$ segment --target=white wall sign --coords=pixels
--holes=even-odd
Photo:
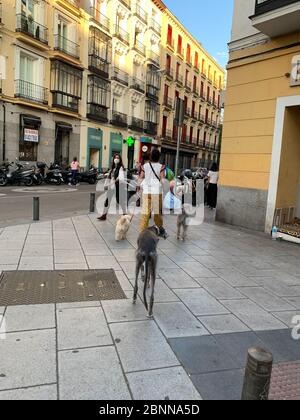
[[[292,62],[292,67],[290,85],[293,86],[300,86],[300,55],[296,55],[298,56],[294,56]]]
[[[24,131],[24,141],[38,143],[39,141],[39,132],[38,130],[25,128]]]

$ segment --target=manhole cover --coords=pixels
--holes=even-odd
[[[126,297],[113,270],[79,270],[77,271],[29,271],[7,272],[2,273],[0,280],[0,306],[28,305],[54,303],[69,302],[78,302],[125,299]]]
[[[276,365],[273,367],[271,383],[269,398],[271,400],[300,400],[300,362],[296,362],[294,363],[284,363]]]

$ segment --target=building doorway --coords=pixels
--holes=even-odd
[[[55,163],[61,166],[67,166],[70,162],[70,154],[69,156],[70,148],[70,137],[72,130],[72,126],[66,123],[56,123],[55,138]]]
[[[90,148],[89,165],[89,166],[93,166],[97,168],[99,167],[100,157],[100,149]]]

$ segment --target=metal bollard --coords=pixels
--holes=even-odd
[[[95,203],[96,195],[95,193],[91,193],[90,196],[90,213],[94,213],[95,211]]]
[[[40,201],[39,197],[33,197],[33,221],[39,221],[40,211]]]
[[[248,351],[248,356],[247,365],[245,373],[244,384],[242,394],[242,400],[248,401],[268,400],[270,387],[271,378],[273,363],[273,358],[272,354],[268,352],[261,348],[252,347]]]

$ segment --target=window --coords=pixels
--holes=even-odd
[[[187,125],[185,124],[183,125],[182,134],[182,141],[185,142],[186,142],[187,134]]]
[[[193,128],[191,125],[190,130],[190,142],[192,145],[193,141]]]
[[[210,100],[210,88],[208,85],[207,90],[207,100]]]
[[[196,105],[195,101],[192,101],[192,117],[196,116],[195,115],[195,111]]]
[[[200,134],[201,130],[199,128],[197,131],[197,145],[201,144],[200,143]]]
[[[37,61],[33,59],[33,58],[22,53],[20,55],[20,80],[32,83],[34,79],[34,63]]]
[[[178,43],[177,52],[180,54],[182,54],[182,36],[180,35],[178,35]]]
[[[168,53],[166,56],[166,66],[167,70],[171,70],[171,65],[172,61],[170,60],[172,60],[170,55]]]
[[[70,110],[78,112],[79,99],[81,98],[82,86],[82,71],[78,69],[66,64],[59,61],[53,61],[51,67],[51,90],[53,93],[53,105],[56,106],[70,109]]]
[[[189,80],[189,72],[190,71],[186,70],[185,82],[186,86]]]
[[[103,106],[104,107],[109,108],[110,102],[110,83],[96,76],[89,76],[88,79],[88,103],[91,103]]]
[[[41,122],[40,118],[21,115],[20,122],[20,132],[19,155],[19,159],[22,161],[37,161],[37,157],[39,137],[39,131]]]
[[[186,56],[187,62],[190,62],[191,60],[191,48],[190,44],[187,44],[187,52]]]
[[[195,59],[194,66],[197,68],[199,68],[199,56],[198,52],[195,52]]]
[[[158,121],[159,105],[153,102],[149,101],[146,102],[145,113],[145,120],[154,124],[157,124]]]
[[[222,76],[219,76],[219,88],[221,91],[222,87]]]
[[[205,82],[201,81],[201,90],[200,94],[203,99],[204,96],[204,83]]]
[[[163,116],[162,129],[162,137],[166,137],[167,133],[167,126],[168,120],[167,116]]]
[[[89,53],[96,56],[100,58],[104,61],[108,63],[111,63],[112,54],[112,50],[110,38],[103,33],[95,27],[91,27],[90,29],[89,40]]]
[[[208,123],[209,117],[209,113],[208,108],[206,111],[205,122]]]
[[[201,70],[202,74],[205,74],[206,69],[205,68],[205,59],[202,59],[202,63]]]
[[[177,63],[176,68],[176,80],[179,80],[181,66],[180,63]]]
[[[172,45],[173,41],[173,29],[171,25],[168,25],[167,41],[168,44],[171,45]]]
[[[193,88],[194,92],[197,92],[197,78],[198,77],[194,76],[193,83]]]

